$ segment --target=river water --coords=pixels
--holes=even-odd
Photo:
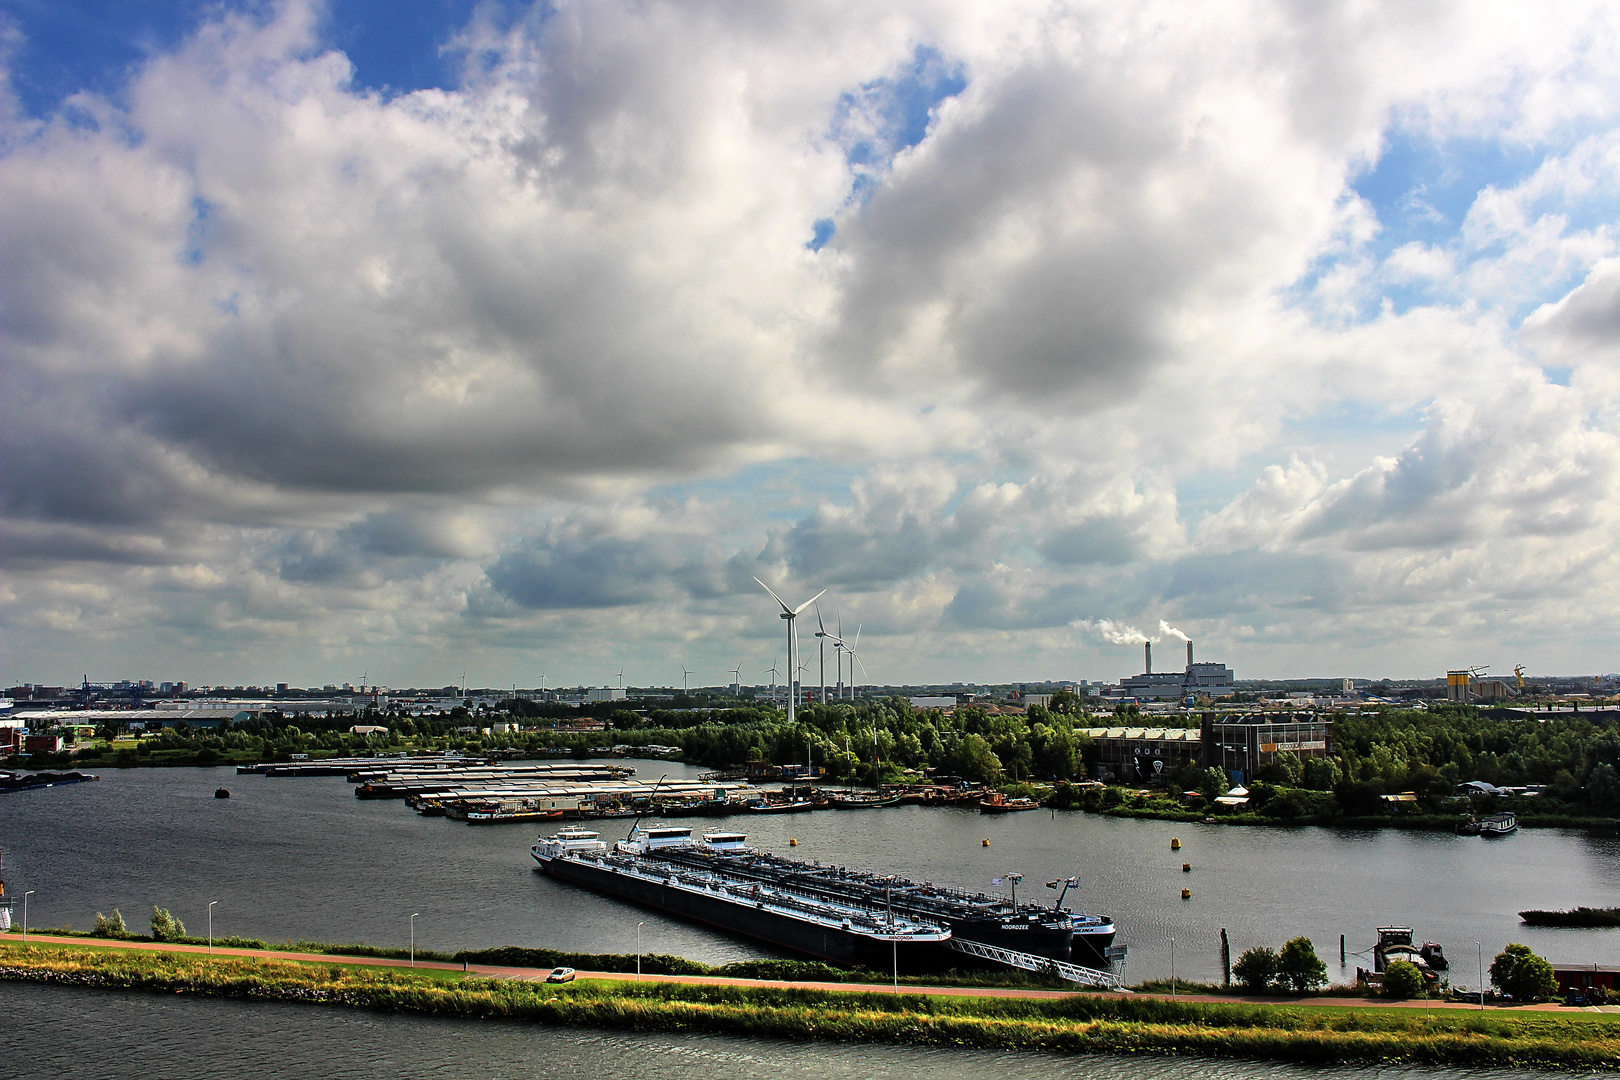
[[[752,843],[787,854],[997,893],[990,879],[1021,872],[1020,897],[1056,899],[1043,882],[1078,873],[1083,885],[1069,903],[1114,915],[1129,951],[1127,981],[1170,975],[1172,957],[1177,977],[1219,981],[1219,930],[1227,928],[1234,951],[1311,936],[1335,981],[1349,980],[1380,925],[1407,925],[1447,948],[1454,982],[1477,986],[1476,940],[1486,962],[1509,941],[1523,942],[1555,962],[1620,964],[1620,930],[1558,930],[1523,927],[1515,912],[1530,907],[1612,906],[1620,895],[1620,837],[1531,829],[1496,840],[1427,833],[1229,827],[1122,819],[1049,811],[987,817],[968,810],[895,809],[727,819],[725,824],[749,830]],[[414,920],[417,946],[448,951],[507,944],[602,952],[634,952],[640,922],[643,948],[717,963],[760,954],[758,947],[551,881],[532,871],[533,828],[520,825],[479,827],[418,816],[397,801],[358,801],[344,779],[237,776],[229,769],[106,770],[98,782],[0,796],[0,844],[8,893],[35,890],[28,909],[31,925],[89,927],[96,913],[120,909],[133,929],[144,930],[153,903],[172,909],[193,933],[204,934],[212,899],[215,934],[405,945]],[[641,777],[694,777],[702,770],[666,762],[632,761]],[[601,822],[608,838],[625,834],[628,821]],[[1339,934],[1347,938],[1346,964],[1339,964]],[[212,797],[223,784],[234,797]]]
[[[648,1034],[549,1028],[518,1022],[447,1020],[331,1008],[185,997],[125,994],[25,984],[0,984],[0,1077],[72,1076],[77,1080],[126,1080],[130,1077],[160,1077],[170,1080],[271,1077],[289,1080],[399,1080],[404,1077],[504,1080],[519,1078],[589,1077],[607,1080],[796,1080],[1006,1080],[1007,1076],[1039,1075],[1047,1080],[1514,1080],[1534,1073],[1404,1067],[1331,1067],[1149,1056],[1065,1057],[1048,1054],[799,1042],[671,1033]]]

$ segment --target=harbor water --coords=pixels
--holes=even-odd
[[[646,1034],[549,1028],[516,1022],[447,1020],[321,1007],[81,990],[0,982],[0,1075],[22,1077],[72,1076],[77,1080],[126,1080],[130,1077],[201,1080],[271,1077],[281,1080],[396,1080],[403,1077],[455,1080],[519,1080],[523,1078],[596,1077],[618,1080],[757,1080],[761,1077],[818,1080],[1005,1080],[1010,1076],[1038,1075],[1048,1080],[1443,1080],[1516,1080],[1536,1073],[1384,1066],[1333,1067],[1151,1056],[1067,1057],[1047,1054],[799,1042],[671,1033]]]
[[[1486,962],[1509,941],[1523,942],[1556,963],[1620,964],[1620,930],[1537,929],[1519,923],[1519,909],[1612,906],[1620,892],[1620,838],[1562,830],[1529,830],[1495,840],[1430,833],[1206,826],[1044,811],[985,817],[969,809],[898,808],[723,819],[776,853],[1005,895],[991,879],[1020,873],[1019,899],[1055,901],[1044,882],[1079,874],[1082,886],[1065,903],[1114,916],[1129,953],[1127,982],[1170,975],[1172,960],[1178,978],[1219,981],[1219,930],[1227,928],[1233,953],[1303,935],[1313,939],[1335,982],[1352,978],[1381,925],[1406,925],[1446,948],[1454,982],[1477,985],[1477,955]],[[153,903],[171,909],[195,934],[204,934],[211,900],[216,935],[405,945],[414,922],[417,947],[450,951],[508,944],[592,952],[634,952],[639,928],[643,949],[718,963],[762,954],[758,946],[594,895],[536,874],[528,851],[537,830],[525,825],[474,826],[418,815],[397,801],[359,801],[343,778],[238,776],[228,769],[103,770],[101,782],[0,795],[0,841],[8,893],[30,891],[31,925],[89,927],[97,913],[120,909],[132,928],[144,930]],[[696,777],[700,769],[658,761],[631,761],[641,778]],[[629,820],[596,822],[607,839],[624,836]],[[1339,935],[1347,939],[1346,962],[1339,960]]]

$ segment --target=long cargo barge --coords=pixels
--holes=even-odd
[[[744,848],[718,854],[729,872],[754,881],[779,883],[807,893],[839,900],[888,904],[914,918],[945,923],[956,937],[1052,959],[1106,968],[1105,950],[1114,942],[1115,926],[1108,916],[1073,912],[1060,906],[1067,888],[1053,907],[1027,903],[1016,905],[1002,898],[843,867],[810,864]],[[661,858],[684,866],[704,857],[691,851],[674,848],[658,853]]]
[[[690,827],[664,826],[632,832],[632,838],[609,847],[596,832],[573,829],[539,841],[531,850],[540,870],[555,878],[807,956],[842,965],[887,970],[891,964],[909,971],[934,967],[951,933],[945,926],[908,917],[899,910],[852,899],[840,901],[781,882],[767,882],[735,873],[729,856],[743,849],[744,837],[737,833],[707,834],[701,842],[693,842]],[[678,851],[694,856],[691,863],[668,858]]]

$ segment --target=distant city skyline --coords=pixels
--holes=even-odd
[[[1109,682],[1141,669],[1134,637],[1186,638],[1243,677],[1435,678],[1451,668],[1607,673],[1620,658],[1620,12],[1614,5],[1344,4],[762,0],[745,11],[694,1],[351,0],[110,5],[62,0],[6,9],[0,149],[0,678],[59,685],[178,671],[197,683],[380,681],[609,684],[680,684],[682,667],[758,683],[785,666],[782,625],[755,577],[854,632],[873,685],[1021,681],[1033,670]]]

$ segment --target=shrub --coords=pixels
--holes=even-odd
[[[165,908],[160,908],[154,904],[150,921],[151,935],[155,941],[174,941],[185,936],[185,928],[183,923]]]
[[[1269,948],[1260,947],[1250,949],[1242,954],[1232,968],[1233,975],[1245,989],[1254,992],[1262,992],[1269,988],[1279,971],[1280,960],[1278,954]]]
[[[117,938],[131,937],[121,913],[116,907],[111,917],[98,912],[95,917],[94,927],[91,932],[93,936]]]
[[[1417,966],[1407,961],[1396,960],[1389,964],[1384,974],[1383,986],[1385,995],[1397,999],[1409,999],[1425,992],[1425,981],[1422,973]]]

